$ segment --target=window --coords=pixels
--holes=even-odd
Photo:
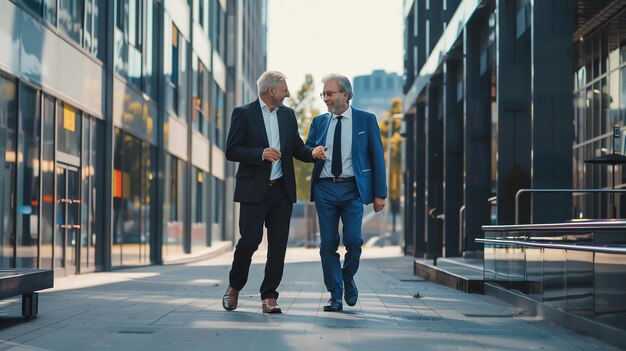
[[[83,47],[87,52],[98,57],[98,59],[103,60],[103,50],[99,50],[101,35],[106,32],[104,27],[106,26],[104,13],[105,11],[106,0],[20,0],[22,4],[40,16],[72,40]]]
[[[39,167],[40,153],[40,139],[41,128],[39,92],[20,84],[19,102],[20,106],[20,138],[19,143],[20,153],[26,156],[21,160],[20,178],[22,183],[21,187],[22,193],[18,199],[17,208],[21,209],[18,217],[20,233],[16,236],[16,267],[32,268],[37,267],[39,232],[39,211],[40,177]]]
[[[223,137],[223,120],[224,98],[224,94],[217,84],[213,82],[213,90],[215,94],[214,117],[215,115],[214,126],[213,143],[218,147],[222,149],[225,147]]]
[[[211,177],[212,181],[212,216],[211,214],[213,225],[211,234],[212,238],[212,242],[217,241],[221,241],[226,239],[223,230],[222,226],[224,213],[224,202],[225,182],[215,177]]]
[[[376,77],[374,83],[375,81],[375,85],[374,90],[377,91],[381,91],[382,89],[383,84],[382,83],[382,78],[380,77]]]
[[[196,0],[195,2],[197,7],[195,9],[194,8],[195,18],[197,22],[203,29],[206,28],[207,22],[207,15],[206,11],[208,7],[207,6],[207,1],[209,0]]]
[[[192,125],[195,130],[208,137],[209,107],[209,75],[207,69],[197,57],[194,63],[193,96]]]
[[[66,103],[59,104],[60,110],[58,115],[57,124],[57,136],[58,150],[65,153],[76,156],[80,156],[80,141],[82,113]]]
[[[213,0],[214,4],[215,14],[215,30],[214,32],[215,36],[213,41],[215,44],[215,50],[223,57],[225,57],[225,38],[226,34],[225,27],[225,12],[221,5],[219,0]]]
[[[44,0],[43,5],[43,18],[49,22],[53,25],[56,26],[57,22],[57,3],[56,5],[57,0]]]
[[[42,147],[41,154],[42,158],[41,163],[42,191],[41,216],[41,243],[40,256],[41,268],[52,269],[54,222],[54,210],[55,204],[54,199],[55,195],[54,184],[55,173],[54,166],[55,147],[54,138],[56,106],[55,99],[44,94],[43,110]]]
[[[192,202],[192,224],[191,235],[192,251],[206,247],[209,242],[208,231],[209,226],[208,209],[209,194],[208,191],[210,179],[208,175],[201,170],[193,167],[192,182],[193,191]]]
[[[186,172],[185,162],[173,156],[166,154],[165,159],[166,174],[165,183],[165,198],[163,211],[164,215],[163,244],[163,254],[164,258],[170,258],[175,255],[184,253],[183,241],[184,223],[184,215],[186,212],[185,204],[187,204],[184,190],[185,186]]]
[[[39,15],[41,15],[42,11],[42,0],[21,0],[21,4],[22,2],[26,7],[30,9]]]
[[[155,53],[157,40],[159,40],[158,21],[158,12],[156,6],[153,1],[149,1],[146,7],[146,33],[143,57],[145,70],[144,75],[144,91],[155,100],[158,92],[157,81],[158,76],[156,71],[158,54]]]
[[[80,44],[82,43],[83,26],[83,0],[58,0],[58,14],[57,21],[59,30],[68,36],[76,42]]]
[[[171,42],[171,71],[170,82],[172,86],[172,91],[173,103],[172,107],[175,113],[178,113],[179,107],[179,96],[178,92],[180,64],[179,63],[180,56],[179,53],[179,39],[180,35],[176,26],[172,25]]]
[[[165,62],[164,65],[166,78],[168,86],[166,88],[166,109],[183,120],[187,120],[186,102],[188,91],[187,87],[188,77],[188,69],[186,64],[187,48],[187,43],[178,29],[172,22],[168,20],[166,26],[167,33],[166,38],[169,42],[166,42]]]
[[[115,37],[116,62],[115,64],[117,73],[121,75],[125,78],[132,84],[139,89],[143,89],[142,82],[143,71],[142,67],[143,37],[143,0],[116,0],[116,24]]]
[[[155,173],[154,164],[155,155],[154,148],[146,142],[115,128],[113,196],[114,206],[114,229],[112,251],[112,259],[113,265],[122,265],[145,264],[150,262],[151,227],[150,222],[154,208],[151,204],[155,190],[153,186]]]

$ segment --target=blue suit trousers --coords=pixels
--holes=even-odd
[[[363,214],[363,204],[359,195],[356,183],[352,182],[333,183],[328,181],[318,180],[314,187],[315,203],[318,215],[320,230],[320,252],[325,286],[333,298],[342,301],[344,281],[350,281],[357,272],[363,244],[361,230]],[[346,248],[343,266],[341,266],[340,257],[337,251],[340,239],[339,228],[339,218],[343,225],[343,243]]]

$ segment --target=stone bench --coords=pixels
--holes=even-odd
[[[0,299],[10,297],[22,295],[22,315],[26,318],[30,318],[37,315],[38,311],[38,293],[35,292],[53,287],[54,271],[45,269],[0,269]]]

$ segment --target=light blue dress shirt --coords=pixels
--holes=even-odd
[[[278,108],[276,108],[272,111],[269,111],[269,108],[265,102],[259,97],[261,108],[263,115],[263,120],[269,143],[270,147],[273,147],[280,150],[280,139],[278,122],[277,118],[277,114]],[[279,178],[283,176],[281,162],[280,158],[279,160],[272,163],[272,168],[270,176],[270,180],[274,180]]]
[[[342,172],[339,178],[345,178],[354,177],[354,173],[352,165],[352,124],[353,120],[352,115],[352,108],[350,105],[347,110],[342,113],[341,126],[341,145],[342,167]],[[337,115],[331,113],[331,118],[326,137],[326,145],[329,149],[325,152],[326,156],[325,163],[320,175],[321,178],[329,178],[334,177],[331,171],[333,150],[334,136],[335,128],[337,124]]]

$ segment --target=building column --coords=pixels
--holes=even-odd
[[[482,246],[475,242],[476,238],[482,237],[482,225],[490,224],[490,205],[488,201],[491,195],[491,163],[492,159],[491,150],[491,124],[490,77],[489,72],[481,72],[481,34],[484,34],[485,29],[480,27],[481,23],[485,27],[488,19],[480,16],[469,23],[464,32],[465,87],[464,112],[464,141],[465,145],[464,168],[464,198],[465,210],[464,215],[465,229],[462,252],[468,255],[480,255],[483,250]]]
[[[498,159],[497,166],[497,224],[515,224],[515,195],[520,188],[530,188],[531,159],[531,127],[531,71],[530,30],[527,30],[526,15],[526,8],[516,9],[516,1],[510,0],[498,0],[496,5],[497,23],[497,97],[498,101],[497,136]],[[528,223],[529,217],[529,198],[526,194],[524,198],[525,204],[521,223]]]
[[[415,167],[414,154],[415,140],[414,131],[416,114],[411,112],[404,114],[405,131],[404,138],[405,136],[404,179],[404,194],[405,198],[404,219],[404,253],[408,255],[413,255],[414,250],[415,224],[415,189],[414,185],[415,177]]]
[[[555,0],[549,1],[531,0],[532,7],[531,32],[532,67],[533,71],[532,86],[532,188],[572,188],[573,126],[573,60],[573,20],[569,0]],[[572,198],[571,194],[537,194],[532,196],[532,223],[560,222],[571,218]]]
[[[414,218],[414,238],[413,257],[426,257],[427,250],[426,243],[426,219],[427,215],[425,202],[426,186],[426,162],[425,117],[426,109],[423,101],[424,97],[420,96],[416,105],[416,113],[414,121],[413,138],[413,149],[412,153],[414,168],[413,184],[414,198],[413,214]]]
[[[110,271],[112,266],[111,261],[111,252],[112,238],[114,234],[113,214],[113,194],[112,183],[113,185],[114,143],[115,139],[113,121],[113,111],[114,59],[115,45],[113,35],[106,35],[105,71],[104,104],[105,115],[104,128],[105,132],[104,141],[105,152],[104,159],[104,169],[107,170],[104,174],[104,192],[103,209],[102,213],[104,218],[103,225],[102,241],[96,244],[97,248],[95,260],[97,266],[96,270]],[[111,1],[106,3],[106,33],[114,33],[115,25],[115,3]]]
[[[447,59],[444,65],[444,94],[443,98],[444,118],[443,122],[444,138],[444,166],[443,199],[445,216],[444,221],[444,257],[460,256],[459,209],[463,202],[463,116],[462,89],[457,88],[462,84],[463,62],[457,58]]]
[[[426,152],[425,157],[427,167],[427,171],[425,180],[426,200],[426,226],[427,258],[436,258],[442,256],[443,226],[443,222],[442,217],[444,216],[443,201],[443,109],[442,105],[443,91],[442,77],[440,75],[432,78],[426,89],[427,97],[425,129]]]
[[[166,86],[165,77],[163,74],[157,74],[158,91],[157,102],[158,110],[157,125],[157,137],[156,188],[156,209],[152,213],[154,218],[151,224],[156,226],[154,233],[154,238],[151,244],[151,261],[155,264],[163,264],[163,259],[164,217],[167,215],[164,213],[165,191],[165,153],[166,155],[165,146],[166,140],[164,124],[166,115],[164,98]],[[157,54],[157,67],[155,68],[157,72],[163,72],[164,60],[163,56],[165,43],[162,39],[156,41],[155,46]],[[163,38],[165,15],[163,6],[157,6],[158,11],[157,22],[155,26],[159,32],[158,38]]]

